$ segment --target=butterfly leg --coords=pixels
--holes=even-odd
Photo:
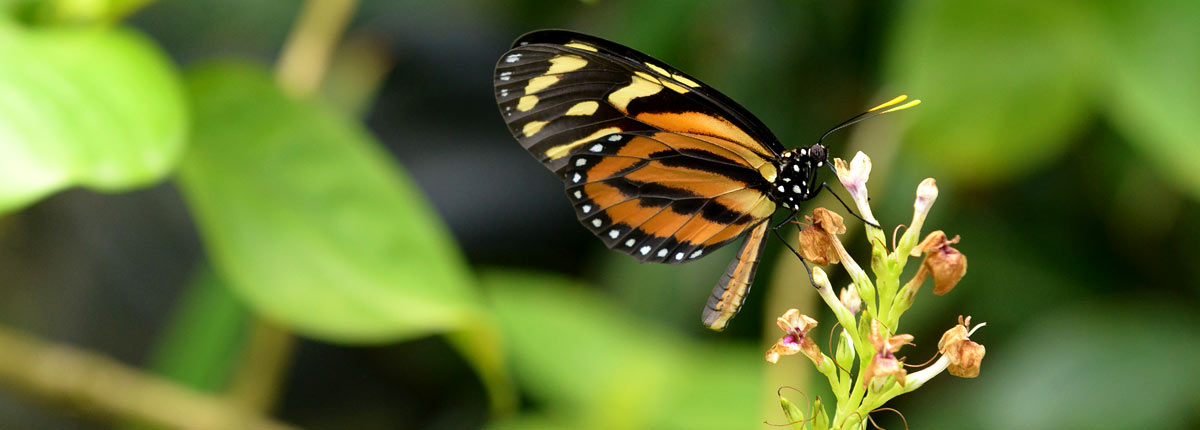
[[[827,182],[822,182],[822,187],[829,191],[837,200],[851,215],[867,224],[872,226],[876,228],[881,228],[881,226],[874,222],[869,221],[864,218],[853,211],[828,184]]]
[[[792,247],[788,241],[778,231],[778,230],[794,221],[798,213],[799,212],[793,211],[791,215],[782,222],[772,227],[772,231],[776,236],[789,250],[795,254],[804,267],[809,277],[811,284],[816,287],[815,279],[814,281],[811,270],[805,260],[796,249]]]

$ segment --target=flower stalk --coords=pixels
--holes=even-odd
[[[767,361],[774,363],[783,356],[803,353],[826,378],[835,396],[833,416],[829,418],[820,400],[814,401],[810,421],[802,425],[815,430],[838,429],[866,429],[868,415],[896,396],[917,390],[934,377],[943,373],[969,378],[977,376],[985,348],[969,338],[984,323],[971,327],[970,317],[959,317],[958,323],[944,334],[938,344],[938,357],[930,364],[910,373],[904,359],[902,349],[913,342],[914,336],[897,331],[901,316],[911,307],[926,279],[933,278],[935,295],[949,293],[966,273],[966,257],[954,247],[961,239],[938,230],[922,238],[921,231],[938,194],[937,184],[932,178],[924,179],[917,188],[912,219],[902,235],[889,241],[870,208],[866,185],[871,169],[871,160],[860,151],[849,163],[835,158],[834,166],[840,181],[850,195],[864,223],[865,235],[871,246],[870,275],[850,255],[838,236],[846,231],[841,216],[824,208],[816,208],[800,233],[800,253],[811,266],[811,282],[842,328],[837,335],[837,347],[831,360],[810,337],[818,321],[792,308],[779,319],[779,325],[785,334],[767,353]],[[836,294],[823,266],[841,264],[852,283]],[[902,283],[901,279],[910,257],[924,256],[915,274]]]

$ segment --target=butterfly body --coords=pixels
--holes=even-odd
[[[800,203],[816,196],[821,189],[816,172],[828,163],[822,144],[787,151],[765,125],[734,101],[696,79],[635,50],[607,40],[563,30],[541,30],[524,35],[500,58],[493,75],[497,105],[511,133],[529,153],[562,179],[579,221],[610,248],[645,262],[676,264],[692,261],[745,236],[736,257],[714,289],[701,318],[706,326],[720,331],[738,311],[750,287],[764,244],[770,218],[780,205],[795,214]]]

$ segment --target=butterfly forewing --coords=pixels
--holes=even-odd
[[[610,247],[645,261],[679,263],[693,260],[740,237],[747,229],[773,213],[775,206],[764,191],[776,173],[773,161],[781,148],[765,126],[735,103],[697,80],[640,53],[601,39],[570,32],[553,30],[532,33],[519,39],[500,60],[494,73],[497,102],[513,136],[533,155],[564,180],[580,221]]]

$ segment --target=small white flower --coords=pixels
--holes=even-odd
[[[834,166],[839,180],[851,196],[863,218],[873,223],[878,224],[868,204],[868,195],[866,186],[872,166],[870,158],[860,150],[848,164],[843,159],[834,159]]]

